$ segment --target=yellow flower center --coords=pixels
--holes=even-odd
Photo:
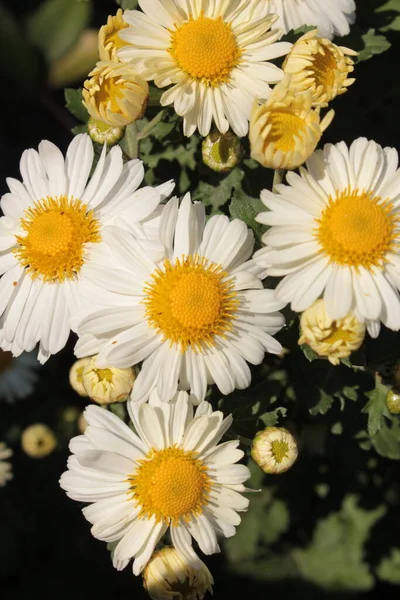
[[[113,379],[113,373],[111,369],[105,368],[107,369],[93,369],[93,371],[97,377],[100,383],[104,381],[107,382],[112,383]]]
[[[118,102],[124,98],[124,81],[119,77],[111,77],[107,78],[99,77],[98,84],[99,88],[94,95],[94,101],[96,105],[103,105],[104,108],[108,108],[114,113],[123,115],[124,114]]]
[[[120,38],[119,33],[124,28],[128,27],[128,24],[124,23],[111,33],[105,37],[104,44],[105,47],[109,47],[119,49],[129,44],[126,41]]]
[[[194,79],[213,87],[229,81],[231,71],[238,65],[241,54],[230,24],[223,21],[221,17],[213,19],[202,16],[196,19],[192,19],[185,23],[178,29],[171,33],[171,46],[169,51],[176,61],[180,68]]]
[[[329,198],[328,203],[320,218],[316,220],[319,225],[315,233],[323,252],[328,255],[331,261],[338,264],[370,269],[375,266],[381,267],[385,261],[385,255],[397,245],[396,241],[397,235],[396,230],[399,220],[393,212],[393,204],[387,201],[382,202],[380,197],[376,196],[369,192],[348,189],[338,194],[335,199]]]
[[[187,521],[193,516],[201,514],[204,506],[206,504],[211,483],[206,466],[196,458],[196,453],[178,448],[174,446],[163,450],[151,450],[144,460],[139,461],[140,465],[136,473],[128,478],[131,488],[130,492],[135,503],[141,507],[140,516],[150,517],[155,516],[157,521],[175,524],[182,518]]]
[[[12,353],[8,351],[6,351],[0,350],[0,374],[4,373],[6,371],[11,367],[13,359]]]
[[[87,211],[87,206],[78,200],[61,196],[57,198],[48,197],[37,202],[25,212],[25,217],[21,219],[21,228],[26,232],[26,236],[16,236],[18,246],[14,249],[14,253],[21,265],[27,269],[33,279],[39,277],[46,282],[62,282],[66,279],[73,279],[84,263],[84,250],[87,243],[100,242],[99,223],[94,217],[92,211]]]
[[[321,85],[324,93],[325,93],[332,89],[335,84],[337,67],[337,62],[333,53],[326,46],[322,46],[324,53],[319,52],[313,55],[313,61],[311,66],[306,70],[311,71],[317,89]]]
[[[343,328],[339,328],[334,324],[332,324],[332,327],[323,338],[321,341],[328,344],[332,345],[339,341],[344,343],[348,342],[352,342],[356,341],[359,337],[355,331],[342,329]]]
[[[163,267],[156,270],[152,275],[152,281],[146,284],[144,291],[146,297],[143,302],[146,306],[146,316],[150,325],[156,329],[162,335],[163,339],[180,345],[182,352],[191,347],[195,350],[201,350],[204,345],[210,347],[215,345],[215,335],[223,336],[231,328],[239,302],[236,293],[233,288],[234,282],[232,278],[226,279],[227,273],[218,265],[198,256],[187,256],[172,263],[168,260],[164,261]]]
[[[306,125],[304,119],[291,112],[290,109],[281,109],[279,110],[273,110],[269,112],[269,118],[266,124],[272,126],[264,141],[265,145],[273,143],[277,149],[285,153],[295,150],[296,142],[300,135],[305,131]]]
[[[289,452],[289,447],[287,443],[287,442],[277,440],[273,440],[271,444],[271,451],[275,460],[277,463],[281,463],[287,456]]]

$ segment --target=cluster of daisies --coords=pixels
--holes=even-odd
[[[174,181],[143,187],[144,169],[140,159],[124,161],[120,146],[104,147],[94,169],[94,147],[90,135],[76,135],[65,156],[49,140],[23,153],[20,165],[22,180],[7,179],[10,192],[2,196],[0,227],[0,348],[16,357],[37,347],[41,364],[64,347],[72,330],[79,337],[74,350],[79,359],[70,375],[76,391],[102,404],[128,399],[129,424],[98,405],[85,410],[83,433],[69,443],[72,454],[59,483],[72,499],[90,504],[83,511],[95,537],[112,545],[113,565],[121,570],[132,560],[135,575],[145,570],[144,582],[152,597],[166,598],[173,584],[188,579],[202,598],[213,578],[193,547],[193,541],[206,556],[219,551],[218,537],[231,537],[248,505],[244,483],[250,476],[237,441],[221,441],[233,421],[207,403],[208,385],[215,384],[223,395],[251,384],[251,365],[260,365],[266,352],[279,355],[283,349],[274,336],[286,322],[280,311],[290,302],[292,310],[301,313],[302,342],[335,363],[360,346],[366,330],[377,336],[381,322],[393,330],[400,329],[400,258],[399,235],[400,174],[397,152],[362,138],[350,144],[326,145],[323,150],[313,152],[333,115],[330,110],[321,121],[320,110],[351,84],[352,51],[335,45],[329,38],[347,33],[354,18],[354,0],[220,0],[139,0],[141,11],[118,11],[99,32],[100,60],[85,85],[82,99],[92,118],[88,128],[94,139],[118,140],[119,130],[142,115],[148,101],[148,80],[167,89],[161,97],[161,106],[171,105],[183,119],[184,134],[209,134],[213,123],[222,136],[230,129],[238,136],[249,134],[253,157],[265,166],[292,169],[306,162],[299,175],[289,171],[286,181],[260,194],[266,209],[256,219],[269,227],[263,238],[264,247],[253,254],[254,235],[244,222],[219,214],[207,219],[203,203],[173,196]],[[288,431],[274,429],[272,437],[259,439],[264,449],[258,463],[272,456],[287,469],[298,453]],[[319,26],[306,34],[294,45],[278,41],[284,32],[306,23]],[[263,287],[267,275],[281,278],[276,290]],[[268,61],[285,55],[283,70]],[[167,538],[172,546],[156,551],[157,544]],[[9,450],[1,449],[0,459],[9,457]],[[160,581],[169,581],[164,596]]]

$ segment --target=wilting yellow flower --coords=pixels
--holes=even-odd
[[[284,71],[291,76],[290,86],[295,92],[310,90],[312,93],[314,106],[325,106],[338,95],[343,94],[356,79],[347,77],[354,70],[353,61],[349,56],[356,56],[357,52],[347,48],[338,46],[327,39],[318,37],[318,29],[306,33],[295,43],[291,51],[286,57],[283,67]]]
[[[396,415],[400,414],[400,394],[396,392],[393,390],[389,390],[386,396],[386,405],[388,409],[391,414],[396,414]]]
[[[155,552],[146,567],[143,573],[143,584],[148,593],[153,600],[167,600],[171,599],[180,600],[202,600],[207,591],[212,592],[213,577],[205,564],[200,561],[198,568],[194,568],[183,556],[172,547],[165,547],[160,550]]]
[[[240,141],[236,135],[229,131],[225,134],[216,131],[207,135],[202,142],[202,154],[203,162],[210,168],[218,172],[227,172],[234,168],[239,162],[242,154]]]
[[[251,455],[253,459],[264,472],[270,474],[278,474],[287,471],[297,459],[298,453],[297,443],[293,435],[287,429],[280,427],[267,427],[262,431],[258,432],[254,438],[251,450]]]
[[[268,100],[260,105],[256,102],[253,107],[251,115],[249,137],[251,148],[251,156],[263,166],[274,169],[295,169],[306,161],[314,151],[324,131],[332,121],[335,111],[329,111],[321,121],[320,117],[319,108],[312,109],[313,97],[311,91],[296,93],[290,89],[290,79],[288,75],[283,81],[276,85]]]
[[[87,394],[91,399],[99,404],[108,404],[126,400],[131,392],[135,380],[135,376],[133,368],[113,368],[113,367],[101,369],[97,367],[96,360],[96,356],[93,356],[83,370],[82,375],[82,382]]]
[[[101,120],[95,119],[91,116],[88,123],[88,132],[92,140],[97,143],[102,144],[106,143],[108,147],[109,146],[113,146],[123,137],[124,131],[124,127],[113,127]]]
[[[365,324],[360,322],[354,315],[350,314],[341,319],[333,320],[327,315],[324,299],[319,299],[303,313],[300,320],[301,335],[298,344],[307,344],[320,356],[327,357],[330,362],[334,365],[340,364],[340,358],[345,358],[360,347],[364,339],[366,328]]]
[[[98,33],[98,50],[100,59],[105,61],[110,60],[118,62],[117,51],[120,48],[127,45],[127,43],[119,37],[119,32],[129,26],[123,19],[123,13],[122,9],[118,9],[116,16],[108,16],[107,24],[101,27]]]
[[[78,360],[74,363],[70,369],[69,374],[69,381],[71,386],[79,395],[83,397],[87,397],[88,395],[83,385],[82,380],[82,375],[84,367],[90,362],[90,358],[86,357]]]
[[[52,453],[56,446],[57,442],[53,431],[47,426],[41,423],[37,423],[26,428],[23,432],[21,438],[21,445],[24,452],[29,456],[33,458],[42,458],[47,456]]]
[[[89,79],[84,82],[83,97],[83,103],[91,116],[95,119],[101,120],[113,127],[123,127],[143,116],[147,105],[149,93],[148,85],[132,68],[129,64],[122,64],[111,61],[99,61],[89,75]]]

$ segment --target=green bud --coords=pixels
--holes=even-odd
[[[211,169],[218,172],[227,172],[233,169],[240,161],[242,154],[241,144],[239,139],[232,132],[228,131],[225,135],[218,132],[212,132],[203,140],[202,147],[202,154],[203,162]]]
[[[391,414],[400,414],[400,394],[399,394],[393,390],[389,390],[386,396],[386,405],[388,409]]]
[[[90,117],[88,124],[88,132],[90,136],[93,141],[99,144],[103,144],[105,143],[109,146],[114,146],[123,136],[125,127],[113,127],[100,120]]]

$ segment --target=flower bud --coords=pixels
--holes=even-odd
[[[128,23],[124,21],[122,8],[118,10],[115,16],[109,15],[107,20],[107,24],[101,27],[98,33],[98,51],[101,60],[110,60],[118,62],[117,51],[120,48],[128,44],[120,38],[119,33],[122,29],[128,27]]]
[[[242,153],[241,144],[239,138],[229,130],[225,135],[218,132],[212,132],[204,138],[202,145],[202,154],[203,162],[211,169],[217,172],[227,172],[233,169],[240,161]]]
[[[324,299],[318,299],[315,303],[302,313],[300,321],[301,334],[298,344],[307,344],[320,356],[327,357],[330,362],[334,365],[340,364],[340,358],[345,358],[360,347],[363,341],[366,329],[365,324],[358,321],[354,315],[350,314],[341,319],[333,320],[328,317],[326,310]]]
[[[93,141],[99,144],[103,144],[105,143],[109,146],[113,146],[123,137],[125,129],[124,127],[113,127],[109,125],[103,121],[90,117],[88,124],[88,132],[90,136]]]
[[[37,423],[26,428],[23,432],[21,438],[21,445],[24,452],[29,456],[33,458],[42,458],[47,456],[52,453],[56,446],[57,442],[53,431],[46,425],[41,423]]]
[[[202,600],[207,591],[212,592],[213,577],[205,564],[200,561],[198,568],[194,568],[174,547],[165,547],[160,550],[155,552],[146,567],[143,573],[143,584],[152,600]]]
[[[251,452],[252,458],[265,473],[274,474],[282,473],[288,470],[296,460],[298,455],[297,443],[294,437],[289,431],[284,428],[278,427],[268,427],[257,433],[253,441]]]
[[[82,380],[82,375],[84,367],[90,362],[90,357],[86,357],[78,360],[74,363],[70,369],[69,374],[69,381],[71,386],[79,395],[83,397],[87,397],[88,395],[83,385]]]
[[[126,400],[131,392],[135,379],[134,369],[130,367],[121,369],[112,367],[104,369],[98,368],[96,362],[96,356],[93,356],[83,369],[82,376],[82,382],[87,394],[91,399],[99,404],[108,404]]]
[[[386,405],[390,413],[396,415],[400,414],[400,394],[399,394],[393,390],[389,390],[386,396]]]
[[[6,460],[6,459],[11,457],[13,453],[7,446],[4,442],[0,442],[0,487],[5,486],[7,482],[13,478],[12,469],[11,463]]]

